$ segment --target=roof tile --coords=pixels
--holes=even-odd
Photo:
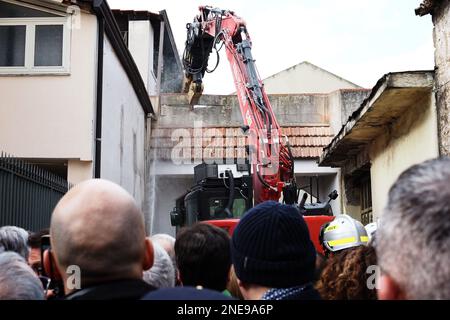
[[[166,160],[170,160],[172,156],[177,160],[191,160],[233,158],[241,159],[246,158],[246,146],[248,142],[248,138],[243,133],[241,128],[235,127],[229,128],[222,127],[218,128],[153,128],[152,133],[151,147],[157,149],[155,154],[159,159]],[[295,126],[293,127],[281,127],[282,135],[287,135],[295,158],[316,158],[320,156],[323,148],[329,144],[333,136],[330,126]]]

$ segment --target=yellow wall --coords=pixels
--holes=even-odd
[[[80,28],[74,28],[71,33],[71,46],[70,75],[22,76],[10,76],[0,75],[0,149],[18,157],[27,158],[46,158],[92,160],[93,140],[93,123],[96,87],[97,20],[95,15],[82,13],[81,18]]]
[[[369,152],[372,166],[371,171],[372,202],[374,217],[374,221],[379,217],[386,204],[389,189],[401,173],[410,166],[435,157],[439,156],[438,147],[437,116],[436,114],[434,94],[430,94],[415,105],[410,107],[408,111],[397,121],[391,127],[387,128],[386,133],[374,140],[370,146]]]

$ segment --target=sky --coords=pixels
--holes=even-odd
[[[198,11],[198,6],[207,5],[231,10],[246,21],[248,30],[253,42],[253,54],[262,79],[304,61],[308,61],[365,88],[372,88],[380,77],[389,72],[415,70],[430,70],[434,68],[434,49],[432,37],[433,27],[430,16],[419,17],[413,12],[423,0],[279,0],[275,1],[253,0],[208,0],[204,2],[193,0],[107,0],[112,9],[122,9],[146,10],[156,12],[166,9],[178,50],[181,55],[186,38],[186,23],[191,22]],[[229,64],[222,49],[220,65],[214,73],[206,75],[204,79],[205,93],[214,94],[229,94],[235,91]],[[214,65],[215,61],[211,60],[210,65]]]

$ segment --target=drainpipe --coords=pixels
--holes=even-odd
[[[95,130],[95,145],[94,168],[94,178],[100,178],[101,174],[101,156],[102,122],[102,106],[103,84],[103,64],[104,42],[104,35],[105,31],[104,18],[97,14],[98,24],[98,39],[97,56],[97,77],[96,100]]]

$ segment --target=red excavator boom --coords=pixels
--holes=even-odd
[[[206,72],[213,72],[207,68],[209,56],[213,49],[217,51],[217,65],[219,61],[219,50],[224,46],[231,68],[244,124],[242,128],[248,136],[249,146],[249,156],[252,167],[254,198],[255,204],[269,200],[279,201],[282,193],[284,202],[290,204],[296,203],[298,195],[294,172],[294,163],[287,137],[282,137],[280,128],[261,80],[259,76],[251,50],[253,45],[244,20],[237,16],[231,11],[209,7],[201,6],[199,15],[195,18],[193,23],[187,24],[188,34],[183,60],[186,76],[185,91],[189,91],[193,102],[202,92],[203,88],[202,79]]]

